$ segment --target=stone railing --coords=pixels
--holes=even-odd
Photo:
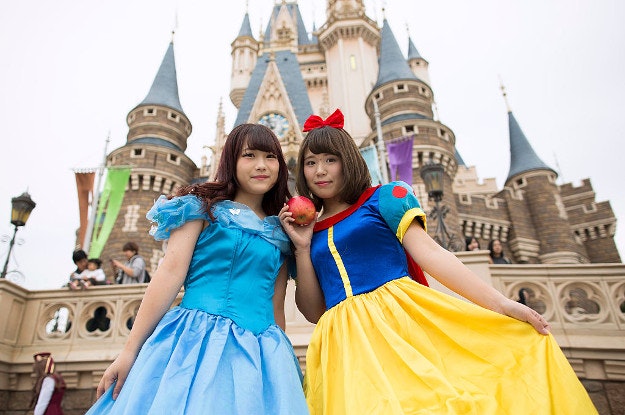
[[[51,352],[64,375],[68,388],[95,388],[103,371],[117,355],[125,342],[144,293],[147,284],[96,286],[83,291],[57,290],[29,291],[4,279],[0,279],[0,390],[31,390],[32,354],[43,351]],[[287,332],[303,366],[305,353],[314,326],[306,321],[296,308],[294,301],[294,285],[290,282],[287,292],[289,299],[286,303]],[[174,303],[178,304],[182,296],[182,292]]]
[[[84,291],[54,290],[29,291],[2,278],[0,282],[0,391],[28,391],[32,386],[32,354],[44,351],[51,352],[64,375],[68,388],[94,389],[104,370],[122,348],[147,285],[121,285],[94,287]],[[625,264],[562,265],[488,265],[486,251],[466,253],[458,253],[458,257],[482,278],[510,298],[517,299],[522,291],[529,305],[541,313],[551,322],[554,335],[580,377],[586,379],[624,381],[625,377]],[[286,304],[287,332],[303,365],[307,345],[314,326],[306,321],[296,308],[293,299],[294,286],[290,282],[287,293],[288,297]],[[447,290],[432,280],[432,288]]]

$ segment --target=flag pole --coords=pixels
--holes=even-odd
[[[104,151],[104,155],[103,160],[101,165],[98,169],[98,178],[96,186],[94,189],[91,207],[91,214],[88,223],[88,225],[83,243],[83,249],[88,255],[93,232],[95,226],[95,222],[100,193],[100,188],[102,176],[104,172],[106,164],[107,154],[108,145],[110,141],[110,130],[105,142]]]
[[[388,174],[388,170],[386,161],[385,146],[381,129],[380,114],[376,98],[374,96],[373,100],[374,114],[376,124],[377,140],[378,154],[380,166],[383,182],[385,184],[389,182]]]

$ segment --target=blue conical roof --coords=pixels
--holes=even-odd
[[[297,27],[298,40],[297,41],[298,45],[303,45],[312,44],[312,43],[308,36],[304,22],[300,12],[298,4],[296,3],[289,3],[275,4],[268,24],[265,30],[264,41],[267,45],[271,42],[272,24],[274,20],[278,15],[282,7],[286,7],[290,15],[295,17],[295,23]]]
[[[386,19],[384,19],[383,26],[381,32],[380,55],[378,60],[379,64],[379,69],[378,78],[374,89],[379,86],[391,81],[405,79],[416,80],[418,79],[411,70],[407,62],[402,53],[394,35]]]
[[[526,172],[536,170],[549,170],[557,173],[553,169],[546,165],[538,156],[527,139],[511,111],[508,112],[509,124],[510,154],[510,168],[508,176],[506,180],[510,180],[513,176]]]
[[[178,111],[184,114],[179,99],[175,61],[173,45],[171,41],[149,92],[143,101],[138,105],[159,105],[168,107]]]
[[[466,164],[458,151],[456,147],[455,150],[455,157],[459,166],[465,166],[466,168]]]
[[[239,33],[237,37],[245,37],[245,36],[254,38],[251,27],[249,18],[249,14],[246,12],[240,29]]]
[[[412,60],[413,59],[421,59],[425,60],[420,54],[414,44],[411,38],[409,37],[408,57],[408,61]]]

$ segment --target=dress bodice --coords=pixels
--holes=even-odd
[[[324,294],[326,305],[328,309],[349,297],[371,291],[389,281],[409,275],[407,257],[401,241],[407,227],[416,217],[425,227],[425,215],[411,189],[398,182],[387,184],[363,196],[347,213],[328,218],[316,224],[311,247],[311,254],[314,268]]]
[[[263,221],[246,205],[230,201],[219,202],[213,206],[214,221],[204,212],[200,201],[194,196],[185,196],[169,200],[161,197],[147,217],[157,223],[157,228],[152,232],[157,239],[166,239],[172,229],[189,220],[202,219],[208,221],[209,225],[199,235],[184,284],[185,292],[180,306],[230,318],[240,326],[257,334],[275,322],[272,302],[276,277],[289,249],[289,241],[276,216],[266,217]],[[176,208],[175,204],[185,205]]]

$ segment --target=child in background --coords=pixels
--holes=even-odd
[[[279,216],[294,245],[297,270],[296,303],[303,315],[316,326],[307,350],[305,391],[311,415],[429,414],[519,415],[536,414],[597,414],[594,405],[549,331],[550,326],[540,314],[528,307],[505,297],[471,271],[452,253],[442,248],[426,232],[426,218],[411,187],[399,181],[372,188],[367,166],[352,138],[344,129],[342,114],[338,110],[326,120],[313,116],[304,124],[304,131],[309,131],[300,148],[296,186],[299,194],[311,198],[320,212],[317,222],[297,227],[286,205]],[[430,275],[475,304],[452,297],[418,283],[409,276],[410,257]]]
[[[96,285],[104,285],[106,282],[106,277],[104,272],[101,268],[102,262],[99,258],[89,258],[87,265],[87,269],[83,271],[80,275],[81,283],[85,289],[91,286]]]

